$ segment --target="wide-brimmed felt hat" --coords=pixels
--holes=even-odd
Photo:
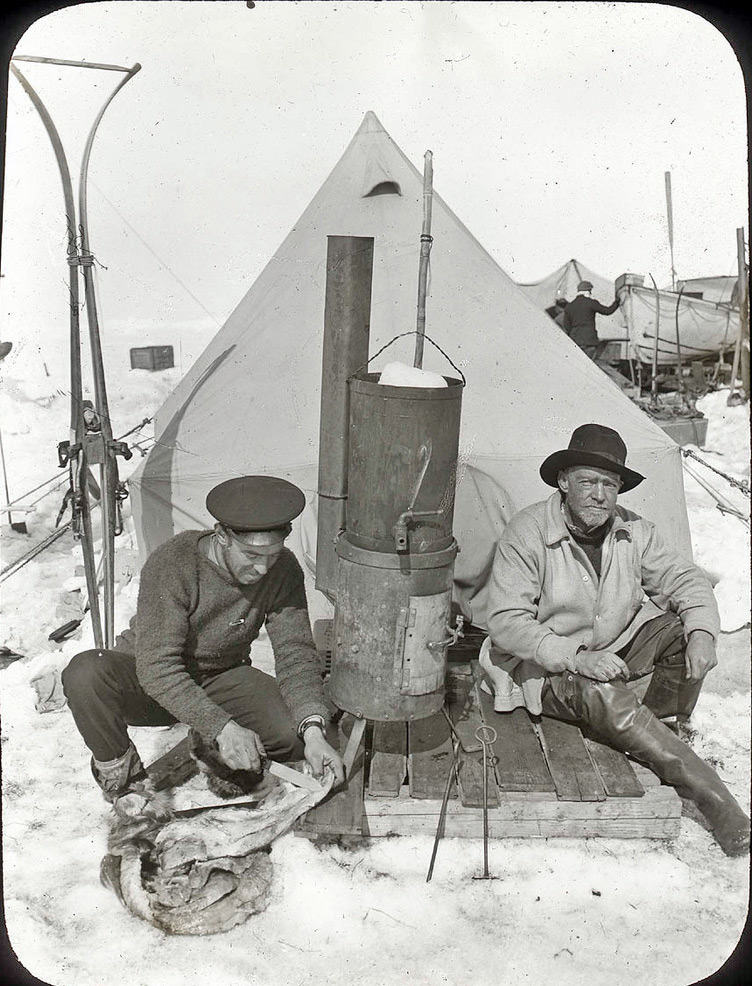
[[[211,489],[206,499],[206,508],[215,519],[232,530],[240,532],[273,531],[283,528],[302,512],[305,506],[305,495],[297,486],[281,478],[266,476],[246,476],[228,480]]]
[[[593,467],[616,473],[622,478],[621,493],[626,492],[634,488],[644,480],[644,476],[626,467],[625,463],[627,452],[626,446],[618,432],[601,424],[589,423],[578,427],[573,432],[567,449],[557,451],[548,456],[541,465],[539,472],[544,482],[551,487],[558,488],[558,475],[561,470],[574,466]]]

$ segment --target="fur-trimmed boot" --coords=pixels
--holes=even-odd
[[[91,764],[92,773],[106,800],[111,803],[116,813],[123,818],[135,818],[141,816],[147,816],[159,819],[167,817],[169,813],[166,797],[157,794],[134,746],[130,744],[125,754],[111,761],[101,762],[92,757]]]

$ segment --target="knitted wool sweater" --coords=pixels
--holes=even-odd
[[[200,686],[202,678],[250,662],[249,649],[265,622],[274,653],[277,683],[296,725],[313,713],[329,718],[322,690],[321,666],[312,639],[302,570],[293,553],[285,547],[274,565],[260,581],[252,585],[238,585],[199,550],[198,541],[212,532],[195,530],[180,533],[156,549],[147,559],[141,574],[136,616],[131,621],[130,628],[117,638],[115,649],[135,654],[137,675],[144,690],[172,715],[196,729],[206,740],[213,740],[232,716],[211,700]]]

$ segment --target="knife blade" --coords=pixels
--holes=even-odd
[[[270,760],[264,760],[264,766],[269,773],[296,786],[301,787],[314,792],[320,793],[322,789],[320,782],[310,775],[305,774],[286,765]]]
[[[224,800],[209,804],[205,804],[173,811],[174,816],[178,818],[190,818],[206,812],[229,808],[245,808],[251,810],[259,810],[263,802],[258,800],[238,799],[234,799],[228,801]]]

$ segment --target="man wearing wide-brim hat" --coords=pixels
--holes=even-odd
[[[700,808],[725,853],[736,856],[749,851],[750,821],[711,766],[698,757],[681,738],[707,673],[716,665],[716,640],[720,631],[718,610],[708,578],[669,546],[653,524],[617,503],[618,496],[635,488],[645,477],[626,466],[627,448],[617,432],[600,424],[585,424],[574,430],[568,447],[550,454],[539,468],[543,481],[557,491],[546,500],[523,509],[512,518],[497,544],[488,590],[488,632],[480,657],[498,712],[524,705],[530,712],[575,722],[590,736],[636,758]]]
[[[216,521],[213,530],[190,530],[178,534],[152,552],[141,573],[136,614],[129,629],[118,637],[113,650],[87,650],[75,656],[63,672],[63,686],[76,724],[91,752],[94,777],[118,813],[128,816],[149,810],[152,792],[138,753],[129,737],[127,725],[160,725],[181,722],[190,725],[193,753],[215,793],[229,796],[251,791],[260,783],[264,758],[280,761],[307,759],[317,776],[330,768],[337,784],[343,780],[342,760],[324,737],[329,710],[323,695],[322,670],[312,639],[302,570],[293,553],[284,545],[293,521],[305,507],[305,494],[294,485],[277,477],[253,476],[227,480],[208,492],[206,508]],[[276,678],[253,667],[249,649],[265,624],[274,653]]]
[[[609,307],[602,304],[592,297],[593,285],[590,281],[584,280],[579,282],[576,297],[566,305],[562,314],[556,318],[557,322],[577,345],[592,359],[597,358],[599,347],[599,339],[596,328],[596,314],[607,315],[613,314],[617,309],[619,302],[617,297]]]

